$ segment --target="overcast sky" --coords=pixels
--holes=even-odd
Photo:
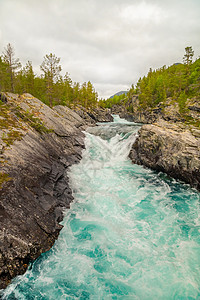
[[[100,97],[107,97],[121,90],[127,90],[131,84],[135,84],[139,78],[147,73],[150,67],[157,68],[166,65],[170,65],[176,62],[182,62],[185,46],[192,46],[195,53],[195,58],[200,57],[200,0],[77,0],[0,0],[0,54],[9,42],[14,46],[16,55],[24,66],[28,60],[32,61],[35,73],[40,74],[40,65],[45,54],[53,53],[61,58],[62,74],[69,72],[72,80],[82,83],[90,80],[93,84]]]

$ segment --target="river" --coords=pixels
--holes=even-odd
[[[16,278],[7,288],[2,295],[2,299],[16,300],[27,299],[56,300],[73,299],[92,299],[96,300],[109,299],[139,299],[143,300],[160,299],[200,299],[200,216],[199,203],[200,197],[198,192],[187,185],[170,178],[165,174],[155,172],[141,166],[132,164],[128,157],[131,146],[135,139],[139,128],[139,124],[131,123],[115,116],[114,123],[106,123],[90,129],[86,134],[85,141],[86,148],[83,152],[83,157],[80,163],[71,167],[69,174],[71,187],[73,191],[74,199],[70,210],[66,210],[63,222],[64,226],[58,239],[50,251],[41,255],[29,268],[25,274]]]

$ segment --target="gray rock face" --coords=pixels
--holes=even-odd
[[[6,115],[11,118],[11,127],[0,129],[0,144],[2,145],[0,157],[1,161],[1,175],[5,174],[9,176],[9,180],[5,180],[0,188],[0,289],[5,288],[12,278],[25,272],[29,262],[35,259],[42,253],[50,249],[58,235],[62,227],[59,223],[62,219],[64,209],[69,208],[70,203],[73,199],[70,187],[69,188],[67,172],[69,167],[81,159],[81,152],[84,147],[83,134],[81,130],[86,128],[86,124],[84,120],[74,112],[65,107],[59,106],[51,109],[37,99],[28,94],[26,94],[20,97],[13,94],[7,94],[7,103],[12,104]],[[14,132],[15,126],[20,133],[20,139],[13,140],[9,147],[6,143],[5,135],[10,137],[10,133]],[[36,125],[46,129],[43,133],[38,132]],[[41,119],[42,125],[38,123]],[[21,113],[19,118],[19,108]]]
[[[87,124],[91,125],[95,125],[97,121],[98,122],[112,122],[113,120],[113,118],[109,109],[105,109],[101,108],[100,107],[96,108],[87,109],[79,105],[77,105],[76,109],[75,107],[75,112],[82,118],[86,121]]]
[[[140,103],[139,99],[139,95],[133,95],[127,102],[120,105],[113,105],[111,109],[113,114],[119,114],[120,117],[124,118],[129,121],[133,121],[137,123],[151,124],[160,120],[161,119],[166,121],[170,121],[175,123],[178,122],[184,122],[191,119],[194,123],[199,123],[200,119],[200,105],[199,107],[200,100],[197,96],[191,99],[187,99],[184,111],[180,107],[177,101],[176,103],[173,98],[168,98],[163,102],[158,103],[155,107],[148,107],[144,108]]]
[[[88,112],[89,116],[94,120],[96,121],[94,122],[112,122],[113,120],[113,118],[110,111],[108,110],[110,109],[105,109],[98,107],[100,108],[94,108],[92,111]]]
[[[135,120],[135,116],[127,111],[127,107],[124,105],[119,105],[115,104],[117,105],[113,105],[111,109],[112,114],[114,114],[115,116],[115,114],[120,116],[120,117],[125,119],[129,121],[133,121]]]
[[[134,163],[141,164],[156,170],[164,172],[175,178],[180,179],[188,183],[193,187],[195,187],[200,191],[200,130],[194,128],[190,128],[182,124],[175,124],[164,121],[161,121],[155,124],[142,126],[139,132],[139,136],[133,145],[129,156]]]
[[[151,109],[141,110],[141,108],[138,95],[134,95],[129,101],[122,105],[117,104],[112,106],[111,110],[113,114],[118,114],[121,118],[125,118],[126,120],[131,121],[138,123],[141,123],[150,124],[154,122],[159,119],[162,115],[162,110],[159,106],[154,109]]]

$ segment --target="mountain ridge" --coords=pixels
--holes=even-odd
[[[123,94],[127,95],[128,92],[126,91],[120,91],[118,92],[113,95],[108,98],[110,99],[115,97],[113,96],[119,96]]]

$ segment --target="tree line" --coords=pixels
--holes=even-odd
[[[139,79],[135,87],[133,84],[128,93],[128,97],[131,98],[135,94],[139,94],[139,101],[141,109],[152,108],[156,106],[161,102],[165,105],[166,99],[170,98],[179,104],[180,109],[184,109],[187,98],[200,97],[200,58],[193,62],[194,51],[193,51],[192,47],[185,47],[185,53],[183,57],[183,63],[178,63],[168,67],[164,66],[161,68],[154,70],[150,69],[147,75]]]
[[[61,73],[62,68],[60,64],[60,59],[54,53],[46,54],[40,67],[42,74],[39,76],[34,73],[32,62],[28,61],[24,67],[21,65],[19,58],[15,58],[15,51],[12,45],[9,43],[0,57],[0,91],[16,93],[18,94],[29,93],[42,101],[51,107],[58,104],[65,105],[72,107],[78,104],[88,108],[89,107],[93,107],[97,105],[98,95],[90,81],[85,82],[81,85],[80,83],[72,81],[68,72],[67,71],[63,77]]]
[[[102,107],[106,107],[111,108],[114,104],[125,105],[130,112],[132,111],[131,107],[127,106],[128,103],[132,103],[131,99],[134,95],[138,95],[139,101],[139,107],[141,110],[149,108],[150,109],[156,107],[159,103],[166,104],[166,100],[169,99],[179,104],[180,111],[184,111],[187,99],[195,97],[200,98],[200,58],[193,62],[194,51],[193,51],[192,47],[185,47],[185,53],[183,57],[183,63],[177,63],[172,65],[168,67],[164,66],[158,69],[154,70],[150,69],[147,75],[139,79],[136,85],[132,85],[127,95],[116,96],[112,99],[103,100],[99,102]]]
[[[112,108],[113,104],[114,105],[122,104],[125,99],[127,99],[127,95],[124,93],[125,94],[117,95],[116,95],[107,99],[103,99],[99,100],[99,106],[101,106],[103,108]]]

